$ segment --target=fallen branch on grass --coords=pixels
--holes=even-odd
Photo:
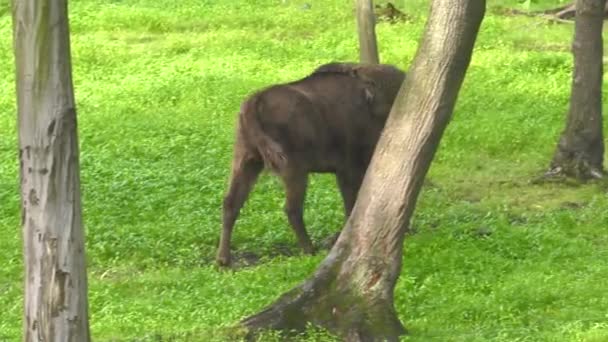
[[[576,13],[575,5],[574,2],[554,8],[538,11],[525,11],[514,9],[504,9],[500,11],[504,14],[513,15],[521,15],[530,16],[543,17],[552,22],[561,23],[572,23],[575,17]],[[604,18],[608,18],[608,2],[607,2],[604,9]]]

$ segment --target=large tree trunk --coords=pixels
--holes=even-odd
[[[375,29],[375,16],[373,10],[372,0],[356,0],[356,12],[360,50],[360,63],[379,64],[379,57]]]
[[[350,341],[395,340],[405,331],[396,314],[393,302],[393,289],[400,273],[403,242],[422,182],[433,158],[443,132],[450,119],[458,93],[468,67],[474,44],[485,9],[485,0],[434,0],[421,46],[394,105],[359,193],[357,201],[341,235],[327,257],[312,276],[301,285],[283,295],[273,304],[263,311],[240,322],[252,332],[263,328],[282,329],[303,329],[308,322],[325,327]]]
[[[81,211],[77,126],[71,74],[70,49],[66,0],[41,1],[33,0],[13,0],[13,27],[16,67],[19,137],[19,147],[25,275],[24,341],[89,341],[88,309],[83,230]]]
[[[603,67],[602,63],[603,51],[602,29],[605,0],[577,0],[576,5],[575,32],[573,46],[574,60],[574,69],[570,105],[566,127],[559,140],[550,168],[548,175],[562,174],[582,179],[602,177],[604,148],[602,128],[602,79]]]

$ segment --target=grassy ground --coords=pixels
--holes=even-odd
[[[243,96],[262,86],[303,77],[317,65],[333,60],[357,60],[357,47],[351,1],[311,1],[308,9],[302,1],[254,0],[210,1],[206,0],[74,0],[70,7],[74,73],[82,154],[81,159],[89,273],[90,322],[95,341],[193,341],[226,340],[223,328],[254,312],[311,274],[325,252],[315,257],[300,256],[282,211],[283,192],[275,178],[263,176],[243,212],[234,235],[235,254],[260,256],[257,265],[220,273],[211,265],[219,235],[221,201],[229,170],[235,116]],[[416,233],[407,238],[403,272],[396,290],[396,308],[411,333],[403,341],[608,341],[608,209],[605,185],[533,185],[528,182],[546,167],[564,121],[570,87],[572,25],[549,25],[544,19],[498,15],[495,6],[523,8],[517,1],[491,1],[455,114],[431,170],[413,222]],[[7,0],[0,0],[0,263],[0,341],[18,341],[21,335],[22,273],[16,145],[13,62],[10,13]],[[416,50],[427,12],[425,0],[394,2],[415,18],[411,22],[377,26],[382,61],[407,68]],[[315,243],[336,232],[344,221],[339,197],[332,176],[313,176],[304,216]],[[312,331],[303,338],[310,341],[333,340],[322,332]],[[554,6],[558,1],[528,2],[533,9]],[[281,339],[267,335],[263,340]]]

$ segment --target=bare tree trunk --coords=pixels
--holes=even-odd
[[[375,16],[373,10],[372,0],[356,0],[357,23],[360,49],[360,63],[379,64],[379,57],[375,29]]]
[[[66,0],[43,1],[29,0],[13,0],[13,27],[16,67],[19,137],[19,147],[25,275],[24,341],[89,341],[88,308],[83,229],[81,211],[77,126],[71,74],[70,47]]]
[[[581,179],[596,178],[602,177],[604,148],[602,122],[602,80],[603,66],[602,62],[603,50],[602,29],[605,0],[577,0],[576,5],[575,33],[573,42],[574,66],[570,104],[566,127],[561,136],[550,166],[549,176],[559,174]]]
[[[423,40],[412,66],[395,102],[358,196],[354,209],[334,247],[313,275],[301,285],[284,294],[273,304],[261,312],[240,322],[252,332],[261,329],[303,329],[308,322],[325,327],[350,341],[371,341],[381,340],[396,341],[405,331],[395,312],[393,301],[394,287],[400,273],[403,243],[421,186],[445,128],[450,120],[459,90],[468,67],[474,44],[485,10],[485,0],[434,0]]]

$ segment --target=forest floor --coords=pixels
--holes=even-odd
[[[257,311],[308,276],[328,251],[324,250],[314,257],[301,256],[282,210],[284,195],[278,179],[267,174],[261,178],[237,222],[233,244],[239,267],[231,271],[217,271],[213,262],[220,231],[222,198],[229,172],[236,114],[244,96],[262,87],[303,77],[317,66],[330,61],[356,61],[358,54],[352,1],[207,0],[83,0],[70,3],[73,69],[79,124],[91,329],[94,341],[226,341],[226,328]],[[414,233],[406,238],[402,273],[395,292],[396,309],[410,333],[403,341],[608,341],[608,199],[606,183],[531,183],[546,170],[565,120],[571,86],[573,24],[552,24],[544,18],[510,15],[500,8],[524,8],[516,0],[488,1],[488,8],[455,112],[427,178],[412,224]],[[21,340],[23,270],[20,222],[12,26],[7,0],[0,0],[0,342]],[[392,24],[380,22],[377,29],[382,61],[407,69],[415,53],[427,15],[427,2],[422,0],[393,1],[411,20]],[[305,215],[308,228],[316,245],[339,230],[343,223],[342,204],[332,175],[311,176]],[[312,329],[295,340],[334,341],[327,333]],[[531,9],[555,7],[559,1],[532,2]],[[260,341],[282,341],[282,336],[266,334]]]

